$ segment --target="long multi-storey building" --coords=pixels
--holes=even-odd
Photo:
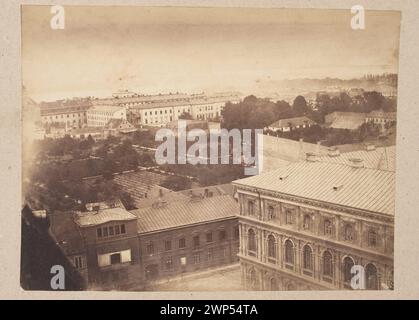
[[[141,95],[128,92],[114,94],[112,98],[78,98],[70,100],[60,100],[52,102],[43,102],[40,104],[42,124],[45,126],[53,124],[65,125],[68,130],[76,128],[106,126],[110,119],[122,119],[127,120],[134,125],[161,127],[172,121],[178,120],[181,115],[188,112],[194,119],[199,120],[219,119],[226,102],[237,102],[241,99],[237,93],[221,93],[209,96],[202,93],[189,95],[180,93],[170,94],[148,95]],[[125,112],[125,115],[120,115],[121,112]]]
[[[118,119],[123,120],[127,120],[127,113],[125,107],[111,106],[95,106],[87,109],[87,123],[88,127],[105,127],[111,120]]]
[[[237,189],[240,206],[239,226],[240,230],[240,260],[243,283],[248,290],[296,290],[351,289],[352,266],[359,265],[363,267],[365,277],[362,278],[366,289],[379,290],[393,287],[394,198],[395,194],[395,172],[364,168],[360,159],[352,159],[349,164],[319,162],[313,154],[305,161],[288,164],[276,170],[233,182]]]
[[[81,128],[87,125],[87,111],[92,105],[90,99],[74,99],[70,100],[61,100],[53,102],[43,102],[40,104],[40,108],[42,125],[47,126],[47,125],[56,124],[65,125],[68,129],[75,128]]]
[[[195,96],[189,96],[189,99],[182,99],[160,102],[144,103],[135,105],[128,107],[131,122],[140,125],[161,127],[172,121],[178,120],[183,113],[189,113],[193,119],[200,120],[220,119],[221,113],[225,106],[226,102],[232,102],[234,103],[239,101],[239,97],[235,95],[230,96],[213,96],[209,97]]]

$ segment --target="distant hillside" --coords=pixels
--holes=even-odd
[[[351,79],[328,78],[318,79],[303,78],[299,79],[269,80],[258,80],[256,83],[256,88],[255,93],[260,96],[269,96],[273,97],[277,96],[286,98],[288,96],[291,98],[296,95],[309,92],[326,91],[339,91],[348,90],[354,88],[361,88],[367,91],[377,91],[381,92],[385,95],[396,95],[397,89],[397,74],[384,74],[380,75],[367,75],[361,78]]]

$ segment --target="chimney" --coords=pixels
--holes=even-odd
[[[306,153],[306,161],[311,162],[316,162],[318,160],[317,157],[316,153],[315,153],[310,152]]]
[[[331,157],[336,157],[340,156],[340,150],[336,147],[332,147],[328,148],[328,156]]]
[[[349,161],[349,165],[355,168],[360,168],[364,167],[363,160],[364,159],[356,158],[352,158],[348,159]]]

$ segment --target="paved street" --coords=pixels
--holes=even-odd
[[[156,284],[148,290],[159,291],[238,291],[243,290],[241,284],[241,278],[239,265],[235,265],[234,267],[221,268],[214,271],[209,271],[197,273],[186,277],[174,279],[169,282]]]

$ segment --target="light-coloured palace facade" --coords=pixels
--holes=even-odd
[[[312,160],[293,163],[271,172],[233,182],[236,188],[240,205],[239,227],[240,231],[240,249],[239,253],[243,284],[247,290],[311,290],[350,289],[351,269],[354,264],[364,266],[364,283],[366,289],[374,290],[393,289],[394,177],[394,172],[363,168],[360,160],[346,165],[342,164],[324,163]]]

